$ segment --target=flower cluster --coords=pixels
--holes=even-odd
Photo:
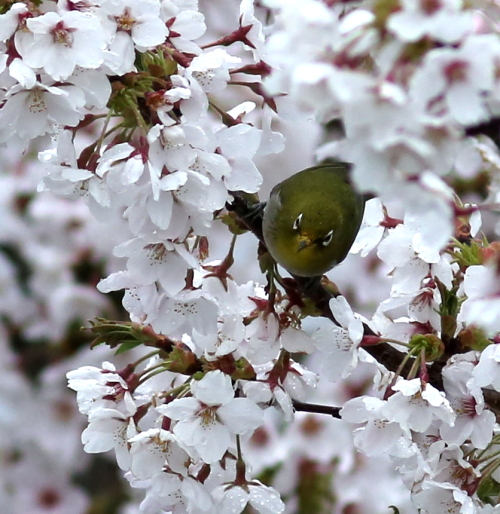
[[[237,29],[223,40],[201,46],[194,42],[205,34],[205,21],[195,2],[149,0],[145,2],[71,2],[14,3],[0,15],[4,53],[1,80],[3,99],[1,111],[3,143],[26,145],[36,138],[45,138],[39,157],[46,173],[39,187],[70,199],[84,198],[92,214],[115,230],[114,252],[126,268],[112,274],[98,286],[103,291],[127,289],[122,303],[132,317],[167,337],[189,337],[196,351],[207,356],[208,361],[233,354],[236,347],[249,338],[243,320],[256,309],[249,296],[260,296],[253,285],[217,287],[199,263],[208,256],[211,234],[225,226],[219,215],[233,191],[255,193],[263,180],[252,159],[281,150],[281,136],[270,129],[271,113],[261,116],[261,129],[245,119],[257,105],[248,101],[225,112],[216,96],[232,82],[259,93],[259,76],[269,71],[260,59],[263,48],[262,24],[254,17],[253,2],[241,3]],[[177,421],[171,438],[167,429],[156,430],[157,422],[140,431],[139,420],[147,410],[146,392],[132,387],[108,366],[102,372],[83,368],[69,384],[79,391],[79,407],[90,419],[83,436],[86,451],[94,453],[116,447],[119,467],[130,470],[132,485],[149,489],[143,506],[146,511],[175,508],[177,502],[194,512],[197,507],[192,495],[201,494],[199,509],[205,512],[213,507],[198,477],[202,463],[213,464],[231,451],[234,459],[238,437],[252,432],[260,423],[261,410],[255,401],[235,396],[229,375],[216,370],[178,392],[193,398],[177,398],[163,413],[160,404],[169,394],[151,390],[150,404],[158,406],[160,416]],[[242,494],[248,493],[247,501],[269,512],[281,512],[283,504],[276,493],[229,466],[227,475],[219,478],[213,501],[234,512],[234,504],[243,509]],[[144,459],[161,440],[176,455],[179,465]],[[256,361],[268,361],[262,355],[263,337],[245,351]],[[223,48],[242,42],[242,57],[232,55]],[[190,407],[182,404],[193,399],[199,403]],[[211,400],[214,387],[220,396]],[[186,418],[187,409],[191,411],[191,424]]]
[[[81,436],[87,452],[96,453],[114,449],[119,467],[127,472],[126,476],[133,486],[147,489],[147,494],[141,505],[141,511],[151,513],[163,510],[177,512],[188,510],[192,512],[234,512],[236,508],[242,510],[249,503],[262,512],[282,512],[283,504],[276,492],[257,481],[247,479],[244,468],[238,467],[236,456],[239,449],[239,436],[252,433],[262,422],[262,411],[253,400],[235,396],[236,392],[228,375],[218,370],[208,372],[200,380],[175,386],[178,377],[171,376],[172,391],[182,392],[176,399],[165,391],[161,398],[150,382],[131,375],[124,379],[110,363],[104,363],[103,368],[85,367],[68,373],[69,386],[77,391],[80,410],[89,416],[89,424]],[[210,469],[207,465],[213,465],[224,459],[228,467],[217,466],[201,481]],[[150,372],[162,364],[161,360],[152,360],[147,368]],[[163,389],[166,377],[162,375]]]
[[[317,152],[323,157],[340,157],[353,163],[353,179],[360,190],[379,196],[367,202],[364,222],[352,251],[363,256],[376,255],[391,274],[390,297],[381,302],[364,332],[346,304],[339,315],[339,298],[331,308],[341,326],[321,327],[316,336],[321,347],[330,354],[326,373],[345,376],[356,364],[360,345],[395,373],[378,380],[382,397],[361,396],[344,404],[342,418],[356,425],[355,444],[367,455],[389,454],[400,471],[419,512],[490,512],[494,503],[484,487],[495,475],[496,417],[484,404],[494,388],[494,344],[498,335],[498,254],[493,235],[477,237],[481,224],[480,211],[494,208],[498,197],[498,137],[488,127],[497,127],[499,82],[496,72],[500,55],[497,5],[485,10],[480,6],[459,1],[429,3],[416,1],[378,2],[353,8],[321,1],[291,2],[268,0],[264,4],[277,9],[277,20],[268,42],[269,61],[275,69],[265,83],[270,94],[287,93],[300,108],[325,122],[340,118],[345,133],[336,141],[325,143]],[[385,340],[394,349],[407,346],[406,356],[393,366],[389,357],[382,360],[375,345]],[[468,204],[458,196],[464,189],[477,204]],[[394,218],[381,200],[399,215]]]
[[[498,16],[495,5],[485,12],[479,5],[452,0],[428,4],[414,0],[398,2],[382,1],[375,5],[349,9],[340,4],[331,7],[319,0],[300,2],[269,0],[265,4],[278,9],[277,21],[268,41],[269,59],[275,70],[264,83],[271,94],[287,93],[299,107],[325,121],[340,118],[346,138],[325,144],[318,152],[321,156],[336,156],[353,163],[353,179],[360,190],[380,196],[383,202],[401,198],[418,236],[417,253],[429,246],[436,252],[441,250],[453,234],[454,202],[452,180],[472,179],[487,167],[497,173],[498,161],[486,142],[469,136],[488,132],[477,128],[498,116],[499,84],[495,72],[500,53],[500,46],[495,21]],[[494,201],[497,194],[496,180],[491,180],[490,199]]]
[[[374,512],[365,492],[370,483],[390,482],[376,509],[385,512],[391,502],[404,512],[496,513],[500,491],[498,436],[500,301],[498,231],[483,213],[496,207],[500,193],[500,165],[498,127],[500,42],[498,5],[459,1],[381,0],[359,4],[314,0],[221,1],[227,12],[198,0],[44,0],[36,2],[6,2],[0,9],[0,141],[16,152],[37,149],[39,167],[25,186],[9,176],[0,196],[6,227],[0,237],[1,312],[7,329],[13,326],[26,338],[64,339],[74,321],[92,317],[93,347],[103,343],[117,351],[116,364],[82,355],[64,367],[71,389],[76,391],[79,411],[89,419],[81,439],[88,455],[112,451],[129,486],[144,493],[127,513],[239,513],[250,507],[261,513],[351,511]],[[352,163],[352,181],[367,197],[363,224],[344,269],[358,265],[357,271],[310,281],[284,275],[267,253],[262,237],[262,207],[257,196],[263,187],[268,161],[298,172],[284,156],[284,136],[271,128],[276,116],[282,115],[280,129],[309,139],[305,124],[342,127],[341,136],[318,147],[317,158],[340,158]],[[87,260],[102,261],[85,280],[77,281],[75,269]],[[20,223],[11,213],[21,209],[24,191],[33,228]],[[17,284],[13,267],[26,260],[34,270]],[[335,426],[297,411],[334,415]],[[382,279],[388,294],[367,286]],[[24,394],[30,387],[13,372]],[[118,296],[127,319],[120,319]],[[341,282],[352,275],[349,289]]]

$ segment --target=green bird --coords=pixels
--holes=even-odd
[[[349,164],[342,162],[328,162],[299,172],[275,186],[265,207],[263,217],[263,235],[266,246],[274,260],[292,274],[305,277],[314,277],[322,275],[345,259],[355,239],[361,224],[364,210],[365,198],[354,190],[348,179]]]

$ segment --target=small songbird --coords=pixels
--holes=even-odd
[[[263,214],[263,230],[264,240],[268,250],[277,263],[293,274],[305,277],[313,277],[320,276],[344,260],[354,242],[362,221],[365,201],[364,197],[356,192],[348,181],[349,164],[342,162],[328,162],[299,172],[275,186],[271,192],[270,197]]]

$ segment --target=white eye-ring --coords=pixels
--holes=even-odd
[[[333,237],[334,231],[332,228],[327,234],[321,241],[321,244],[326,247],[327,246],[331,243]]]
[[[299,231],[300,229],[301,222],[303,214],[301,213],[300,213],[293,223],[293,227],[292,227],[294,231]]]

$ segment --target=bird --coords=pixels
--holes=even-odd
[[[301,277],[316,277],[321,276],[345,259],[358,233],[364,213],[365,197],[354,189],[349,180],[350,163],[337,161],[328,161],[299,172],[279,183],[272,190],[268,201],[264,208],[262,223],[264,243],[274,260],[291,274]]]

